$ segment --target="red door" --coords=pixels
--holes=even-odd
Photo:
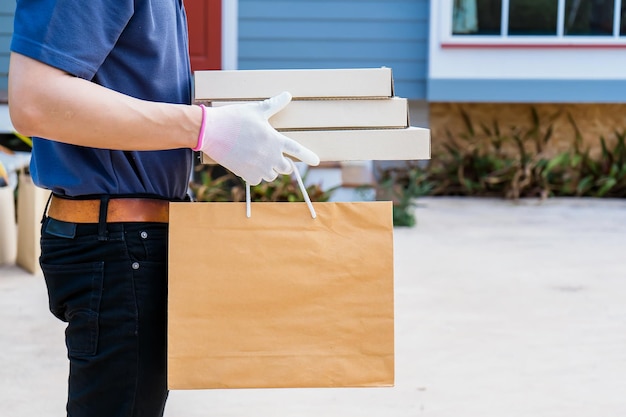
[[[221,69],[221,60],[222,9],[221,0],[184,0],[188,20],[190,59],[191,61],[192,71]]]

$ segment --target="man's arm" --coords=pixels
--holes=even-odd
[[[42,137],[61,142],[90,147],[123,150],[157,150],[183,148],[193,148],[197,143],[202,117],[201,108],[195,106],[150,102],[133,98],[71,75],[65,72],[17,53],[11,53],[9,76],[9,106],[12,122],[17,131],[28,136]]]
[[[292,167],[287,157],[292,157],[311,165],[319,164],[318,156],[295,141],[279,133],[269,124],[268,119],[287,105],[291,99],[290,93],[284,93],[264,101],[206,109],[196,106],[150,102],[133,98],[71,75],[63,71],[16,53],[11,53],[9,76],[9,106],[12,122],[19,133],[87,147],[121,150],[158,150],[188,148],[200,150],[251,184],[256,185],[262,180],[273,181],[277,175],[291,173]]]

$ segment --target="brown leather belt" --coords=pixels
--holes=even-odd
[[[108,203],[107,219],[107,223],[124,222],[150,222],[167,223],[169,219],[169,201],[156,199],[134,198],[121,198],[117,199],[110,199]],[[73,223],[99,223],[100,200],[78,200],[66,199],[53,196],[50,203],[47,215],[57,220]]]

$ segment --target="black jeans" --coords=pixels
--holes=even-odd
[[[70,417],[162,416],[168,392],[166,380],[167,229],[167,223],[107,223],[106,239],[98,235],[98,224],[73,224],[45,218],[42,226],[41,253],[40,261],[48,290],[50,309],[57,318],[67,322],[66,341],[70,363],[67,412]]]

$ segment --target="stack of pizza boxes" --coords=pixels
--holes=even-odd
[[[195,73],[195,102],[212,106],[223,106],[241,102],[262,100],[286,91],[292,94],[293,99],[285,108],[270,118],[269,122],[273,127],[315,152],[322,162],[393,160],[421,160],[430,158],[430,133],[428,129],[410,126],[408,106],[408,99],[394,96],[392,69],[384,68],[261,70],[199,71]],[[208,156],[203,155],[203,163],[212,163]]]

